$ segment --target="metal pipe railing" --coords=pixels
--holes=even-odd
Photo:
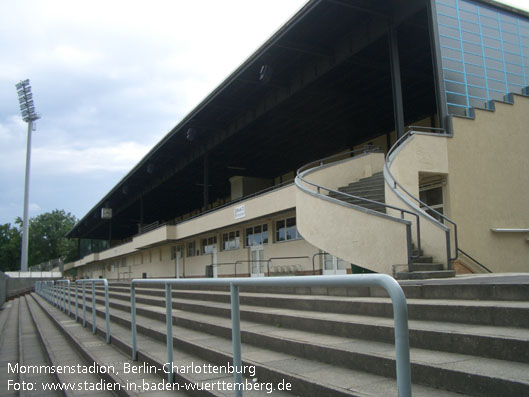
[[[57,280],[56,283],[57,284],[61,286],[62,309],[65,313],[66,311],[66,294],[68,298],[68,316],[70,316],[71,311],[71,307],[70,286],[70,280]]]
[[[405,140],[417,132],[424,133],[430,131],[438,131],[434,134],[441,135],[447,135],[444,129],[431,127],[410,126],[410,129],[401,137],[400,137],[388,151],[384,168],[386,173],[393,183],[393,190],[398,188],[401,190],[409,197],[415,201],[421,206],[432,212],[453,226],[454,230],[453,234],[454,238],[455,251],[455,256],[452,257],[451,246],[450,229],[448,228],[433,217],[431,217],[437,224],[445,228],[447,259],[447,268],[451,270],[451,261],[457,259],[460,250],[458,246],[457,224],[449,218],[428,205],[413,195],[398,182],[393,176],[390,170],[390,166],[392,161],[391,156],[399,145]],[[420,254],[420,245],[418,248]]]
[[[106,331],[106,343],[109,344],[110,342],[110,326],[109,309],[108,286],[108,281],[105,279],[83,279],[76,281],[76,303],[75,301],[76,309],[76,320],[77,318],[77,308],[78,304],[77,297],[77,284],[82,284],[82,298],[83,318],[82,322],[84,327],[86,327],[86,290],[85,286],[87,283],[91,283],[92,289],[92,331],[95,335],[97,329],[96,328],[96,316],[95,293],[95,283],[103,283],[105,291],[105,309]]]
[[[272,260],[280,260],[303,259],[310,259],[310,257],[306,256],[291,256],[289,257],[272,257],[267,260],[267,268],[268,276],[270,276],[270,264]]]
[[[406,225],[408,260],[408,264],[411,268],[412,259],[419,258],[421,249],[420,234],[420,216],[414,212],[384,203],[353,195],[343,192],[325,187],[308,181],[304,178],[306,174],[313,172],[325,165],[325,162],[337,158],[343,159],[344,155],[361,153],[362,154],[376,153],[380,152],[380,148],[378,147],[367,146],[362,149],[359,149],[327,157],[326,158],[309,163],[297,170],[296,184],[300,189],[307,190],[302,184],[303,183],[313,186],[317,189],[317,194],[321,196],[321,189],[339,196],[340,196],[359,200],[366,203],[382,206],[385,208],[400,212],[401,216],[401,219],[404,219],[404,213],[416,217],[417,241],[418,253],[417,255],[413,255],[411,247],[411,225]],[[388,219],[395,219],[394,217],[387,215]]]
[[[138,349],[137,344],[136,309],[136,302],[135,289],[137,284],[165,284],[166,291],[167,364],[171,369],[168,373],[168,382],[174,382],[173,363],[172,306],[171,286],[176,285],[192,285],[229,286],[231,299],[232,339],[233,361],[234,369],[235,393],[237,397],[242,396],[242,369],[240,323],[239,286],[288,286],[292,287],[325,286],[329,287],[344,286],[360,286],[365,287],[378,286],[384,288],[388,293],[392,301],[395,327],[396,373],[398,393],[400,397],[406,397],[411,396],[411,378],[409,344],[408,317],[406,299],[401,287],[391,276],[380,274],[363,274],[361,275],[312,276],[261,278],[180,279],[135,279],[131,281],[131,322],[132,344],[132,360],[137,360]]]

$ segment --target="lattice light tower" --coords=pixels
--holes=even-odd
[[[16,84],[17,93],[19,98],[20,108],[23,120],[28,123],[27,145],[26,164],[25,180],[23,224],[23,229],[21,255],[21,271],[28,271],[28,254],[29,232],[29,219],[28,215],[29,199],[30,166],[31,152],[31,134],[35,127],[34,121],[35,121],[41,117],[36,113],[31,91],[30,81],[27,79]]]

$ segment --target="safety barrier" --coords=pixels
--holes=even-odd
[[[411,396],[411,378],[408,327],[408,317],[406,299],[401,287],[391,276],[380,274],[363,274],[359,275],[311,276],[263,278],[228,278],[206,279],[135,279],[131,281],[131,307],[132,359],[137,360],[136,300],[135,295],[135,287],[140,284],[147,285],[165,285],[166,333],[167,365],[173,368],[172,298],[172,285],[193,285],[230,286],[231,304],[232,334],[233,364],[234,368],[242,369],[240,323],[239,286],[265,286],[296,287],[323,286],[327,287],[348,286],[358,286],[367,287],[378,286],[384,288],[388,293],[392,301],[395,327],[396,371],[398,394],[401,397]],[[242,371],[234,370],[235,396],[242,397],[242,389],[236,385],[242,385]],[[174,382],[174,374],[172,370],[168,372],[168,382]]]
[[[105,291],[105,309],[106,331],[106,343],[110,343],[111,336],[110,331],[109,301],[108,292],[108,281],[105,279],[84,279],[75,281],[75,320],[78,321],[78,285],[82,283],[82,325],[86,328],[86,284],[91,282],[92,288],[92,332],[95,334],[97,330],[96,325],[95,285],[97,283],[103,283]],[[58,280],[56,281],[37,281],[35,284],[35,291],[50,303],[65,312],[67,311],[69,316],[71,316],[71,301],[70,280]],[[66,308],[66,294],[68,297],[68,308]]]

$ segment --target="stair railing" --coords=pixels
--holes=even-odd
[[[453,233],[455,249],[455,256],[452,258],[451,245],[450,229],[433,217],[429,216],[423,209],[424,214],[430,218],[435,224],[445,232],[446,247],[447,267],[449,270],[452,268],[451,261],[457,259],[459,250],[458,246],[457,225],[454,221],[442,214],[413,195],[408,191],[395,179],[390,170],[390,167],[394,157],[395,150],[408,138],[417,133],[424,135],[436,135],[449,136],[444,129],[440,128],[416,126],[410,126],[408,131],[403,136],[399,138],[389,150],[386,156],[386,160],[384,166],[384,172],[386,181],[392,190],[399,196],[397,189],[399,189],[421,206],[432,212],[453,226]]]
[[[82,284],[82,300],[83,316],[82,323],[84,328],[86,325],[86,296],[85,287],[87,283],[90,283],[92,288],[92,330],[93,334],[96,334],[96,321],[95,286],[96,283],[101,283],[104,285],[105,295],[105,309],[106,331],[106,343],[109,344],[111,335],[110,332],[109,303],[108,287],[108,283],[107,279],[83,279],[75,281],[75,310],[76,308],[75,317],[77,321],[78,315],[78,292],[77,288],[78,284]]]
[[[413,255],[411,243],[411,224],[406,224],[407,233],[408,267],[411,272],[412,260],[420,257],[421,246],[420,233],[420,219],[419,215],[412,211],[408,210],[384,203],[368,199],[332,189],[323,186],[306,180],[304,176],[316,171],[336,159],[343,160],[345,155],[349,155],[375,153],[381,152],[381,148],[367,145],[364,148],[342,153],[311,162],[298,169],[295,181],[296,186],[307,193],[316,195],[322,198],[328,196],[321,193],[322,190],[342,197],[356,199],[368,203],[377,205],[400,212],[401,217],[404,221],[404,213],[416,218],[417,248],[417,255]],[[386,217],[393,220],[397,218],[390,215],[378,213],[369,209],[361,208],[371,213]],[[303,183],[315,187],[318,193],[316,193],[304,186]]]
[[[136,311],[136,297],[135,293],[136,285],[151,285],[156,284],[165,286],[166,332],[166,345],[167,359],[164,369],[168,377],[168,382],[174,382],[173,335],[172,296],[172,286],[189,285],[226,286],[230,288],[231,315],[232,325],[232,338],[234,389],[236,397],[241,397],[244,384],[242,380],[243,370],[241,352],[240,306],[239,291],[239,286],[284,287],[299,287],[322,286],[330,287],[345,286],[368,287],[376,286],[384,288],[392,300],[395,334],[396,368],[397,387],[399,397],[411,397],[411,372],[409,346],[408,316],[406,298],[401,287],[395,279],[388,275],[382,274],[363,274],[361,275],[311,276],[287,277],[259,278],[228,278],[206,279],[135,279],[131,281],[131,290],[130,294],[131,306],[132,361],[138,361]]]

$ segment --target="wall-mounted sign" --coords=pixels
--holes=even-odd
[[[245,217],[245,206],[244,204],[236,207],[235,206],[234,213],[234,217],[235,219],[239,219]]]

